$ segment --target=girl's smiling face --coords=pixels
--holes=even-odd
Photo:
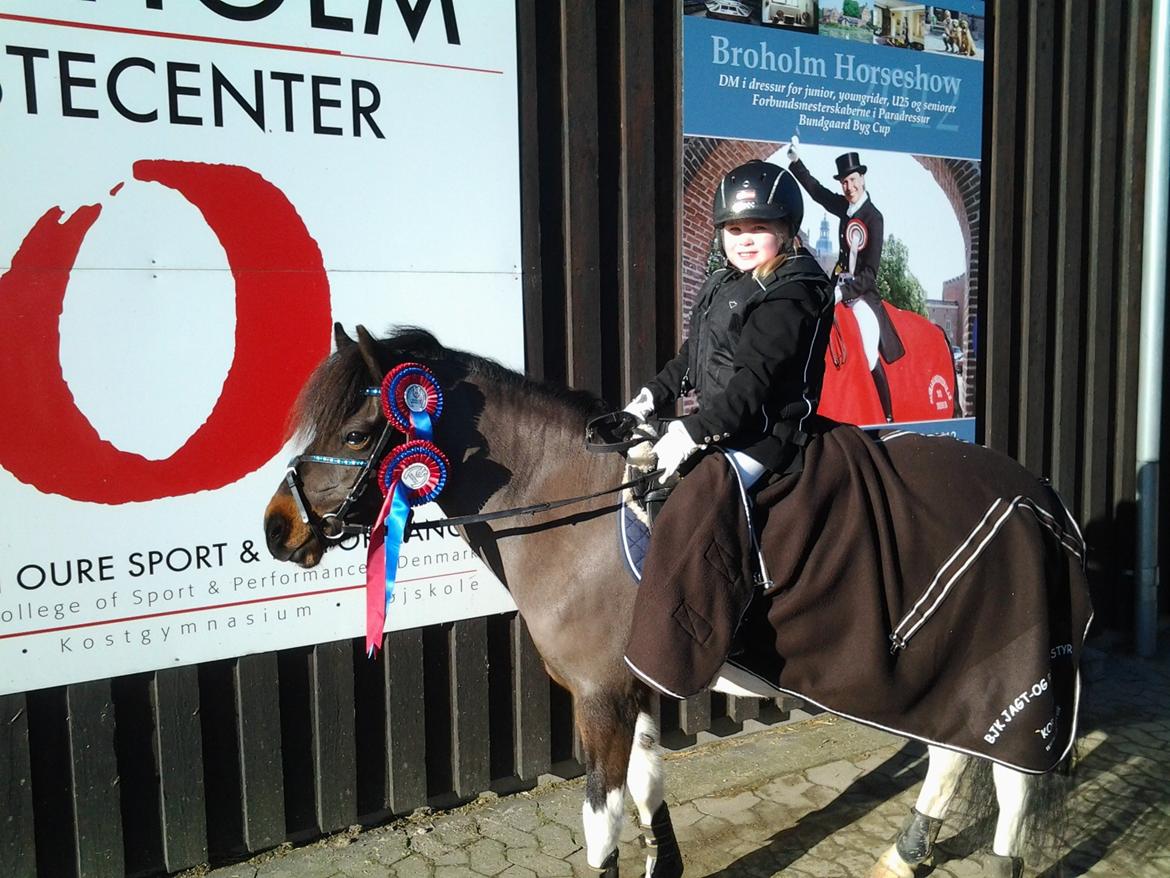
[[[723,227],[723,246],[729,262],[740,271],[748,272],[776,257],[787,238],[779,223],[771,221],[756,219],[729,220]]]

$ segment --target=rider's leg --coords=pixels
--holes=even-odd
[[[875,367],[870,371],[879,399],[886,422],[889,423],[894,421],[890,390],[883,364],[879,358]]]
[[[880,328],[876,314],[869,304],[860,298],[852,304],[851,308],[859,329],[867,362],[879,399],[885,419],[889,422],[893,421],[892,400],[884,368],[879,356],[880,340]]]

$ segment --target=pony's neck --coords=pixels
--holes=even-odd
[[[458,438],[447,452],[453,456],[451,480],[439,503],[451,515],[516,507],[592,493],[618,484],[623,470],[620,456],[588,454],[584,445],[585,414],[579,408],[532,384],[497,381],[471,374],[449,394],[452,403],[442,421],[453,426]]]

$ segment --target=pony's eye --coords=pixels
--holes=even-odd
[[[360,448],[367,444],[370,436],[366,433],[354,430],[347,433],[344,440],[347,445],[353,448]]]

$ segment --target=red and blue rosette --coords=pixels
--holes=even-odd
[[[391,423],[410,438],[430,439],[432,430],[431,422],[441,414],[443,406],[443,394],[435,376],[430,370],[418,363],[406,362],[397,366],[386,374],[381,385],[381,406],[384,417]]]
[[[433,422],[442,412],[443,394],[436,378],[429,369],[417,363],[403,363],[388,372],[382,383],[380,396],[383,414],[389,422],[406,434],[407,440],[382,462],[377,480],[385,499],[370,535],[366,575],[366,644],[368,657],[374,657],[381,643],[387,608],[393,597],[399,554],[411,507],[434,501],[446,483],[449,462],[441,450],[432,443]]]

